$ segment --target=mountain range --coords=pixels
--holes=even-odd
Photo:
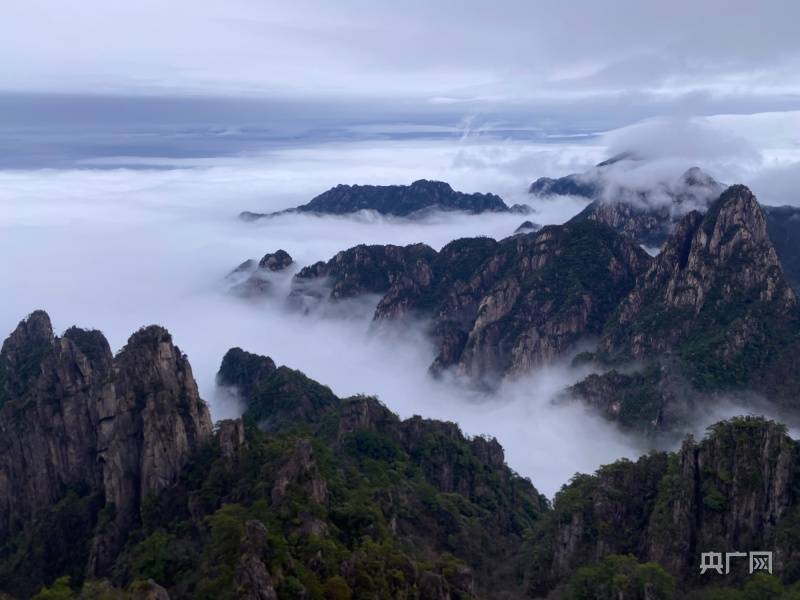
[[[390,185],[386,186],[366,185],[338,185],[317,196],[307,203],[290,209],[269,213],[244,212],[239,216],[248,221],[288,214],[301,213],[323,215],[344,215],[366,210],[389,216],[408,218],[419,218],[437,211],[461,211],[469,214],[513,212],[519,214],[527,214],[533,211],[528,205],[518,204],[509,207],[500,197],[494,194],[473,193],[469,194],[456,191],[448,184],[440,181],[418,180],[409,185]]]
[[[590,203],[574,220],[593,220],[604,223],[646,247],[660,249],[683,216],[693,210],[705,212],[726,187],[695,166],[677,177],[655,182],[635,183],[635,178],[625,177],[625,166],[635,165],[641,160],[628,152],[601,163],[585,173],[567,175],[559,179],[540,178],[530,186],[529,192],[540,197],[551,198],[562,194],[586,198]],[[767,221],[767,228],[787,278],[796,291],[800,291],[800,220],[800,208],[789,206],[763,206]]]
[[[686,426],[695,408],[716,403],[722,395],[750,405],[764,398],[777,410],[795,411],[799,392],[800,308],[769,233],[769,216],[746,186],[727,187],[704,211],[691,210],[678,219],[665,212],[655,221],[668,233],[661,252],[653,258],[635,240],[640,221],[625,219],[612,228],[602,217],[609,212],[583,213],[565,224],[514,235],[499,241],[487,238],[466,238],[451,242],[438,251],[423,244],[406,246],[362,245],[340,252],[331,259],[302,268],[292,278],[291,302],[306,308],[320,302],[338,302],[357,297],[378,296],[372,320],[377,324],[413,319],[429,323],[428,333],[438,352],[430,370],[435,376],[449,370],[490,387],[503,378],[517,378],[543,365],[570,359],[593,364],[597,372],[568,392],[624,425],[653,432]],[[688,183],[717,188],[714,181],[693,170],[682,178]],[[788,231],[784,244],[797,246]],[[688,192],[675,201],[685,203]]]
[[[502,448],[493,438],[466,438],[455,424],[414,417],[402,421],[373,397],[338,398],[326,387],[268,358],[233,347],[223,358],[217,382],[238,392],[247,407],[242,418],[212,424],[185,358],[164,329],[153,325],[136,332],[115,357],[101,333],[72,328],[54,337],[47,314],[39,310],[20,323],[0,350],[2,404],[0,408],[0,528],[0,592],[8,597],[137,599],[418,598],[422,600],[542,597],[652,599],[741,597],[730,586],[788,594],[800,577],[797,527],[800,447],[779,424],[748,416],[716,424],[701,442],[688,438],[677,453],[656,453],[603,467],[592,475],[576,475],[550,502],[506,466]],[[744,566],[727,576],[698,573],[699,555],[710,548],[774,551],[774,574],[749,577]]]

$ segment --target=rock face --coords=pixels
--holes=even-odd
[[[577,566],[598,561],[607,555],[630,554],[643,562],[652,561],[664,567],[686,589],[698,584],[725,583],[722,576],[699,573],[700,553],[710,551],[775,551],[774,572],[788,574],[797,568],[799,558],[793,521],[799,509],[797,491],[799,446],[787,435],[784,427],[763,419],[744,417],[715,425],[700,443],[689,438],[676,454],[650,454],[635,462],[623,461],[602,468],[593,476],[578,476],[556,496],[553,509],[538,531],[538,541],[552,540],[550,551],[541,552],[534,558],[528,575],[533,595],[542,594],[575,571]],[[729,579],[739,582],[748,571],[746,563],[743,569],[732,569]]]
[[[714,403],[720,391],[745,403],[753,403],[752,392],[760,394],[780,410],[795,410],[800,390],[797,356],[800,349],[800,311],[796,295],[787,282],[768,233],[765,215],[749,188],[732,185],[705,214],[691,212],[678,224],[677,229],[605,326],[598,349],[597,362],[607,366],[641,365],[639,372],[622,373],[615,370],[591,376],[570,390],[573,394],[624,425],[655,431],[689,423],[695,409]]]
[[[61,337],[54,336],[47,313],[36,311],[23,321],[5,342],[0,353],[2,404],[0,408],[0,539],[26,530],[74,493],[91,500],[90,521],[105,507],[104,523],[95,530],[87,563],[89,572],[103,574],[125,540],[128,531],[139,521],[141,507],[146,498],[175,483],[188,459],[211,437],[211,422],[206,405],[199,397],[189,364],[163,328],[152,326],[135,333],[115,358],[101,332],[71,328]]]
[[[731,186],[704,216],[694,211],[682,220],[673,236],[621,305],[613,322],[609,324],[601,344],[601,352],[615,359],[640,359],[673,354],[683,363],[694,383],[702,388],[762,384],[770,388],[769,379],[776,370],[784,371],[792,348],[797,348],[798,328],[797,297],[786,282],[775,251],[768,236],[765,215],[750,190],[743,186]],[[797,388],[793,385],[784,392],[790,394]]]
[[[530,193],[543,197],[559,195],[570,195],[583,197],[592,202],[573,219],[577,221],[589,219],[604,223],[622,234],[651,249],[659,249],[672,234],[682,218],[690,211],[705,212],[727,187],[697,167],[688,170],[675,180],[658,181],[643,185],[625,185],[625,178],[611,177],[609,167],[623,165],[636,158],[624,154],[599,164],[592,170],[582,174],[573,174],[559,179],[541,178],[531,186]],[[796,291],[800,291],[800,221],[800,208],[789,206],[763,206],[767,221],[767,229],[788,280]]]
[[[185,359],[161,327],[148,327],[134,334],[115,358],[101,334],[73,328],[56,338],[46,314],[38,311],[21,323],[0,350],[3,402],[0,408],[0,540],[0,591],[28,597],[60,575],[70,574],[84,597],[176,599],[230,597],[260,599],[323,597],[448,599],[572,597],[575,589],[606,590],[604,576],[625,590],[614,598],[685,598],[710,585],[740,584],[747,574],[747,563],[727,577],[699,573],[700,553],[711,551],[773,551],[776,580],[768,581],[771,590],[800,581],[800,444],[789,437],[785,427],[761,418],[743,417],[716,424],[702,442],[689,438],[676,453],[653,452],[635,461],[623,460],[588,475],[577,475],[549,502],[505,464],[504,451],[495,438],[466,438],[456,424],[413,417],[403,421],[373,397],[336,398],[329,389],[267,358],[234,347],[224,357],[217,381],[236,388],[247,408],[241,420],[223,421],[214,435]],[[109,571],[118,590],[106,582],[83,581],[87,563]],[[69,582],[59,578],[53,586],[68,595]]]
[[[382,295],[373,315],[377,323],[409,317],[431,318],[433,322],[432,333],[440,350],[432,369],[437,372],[454,367],[459,373],[480,378],[520,373],[570,352],[581,337],[598,335],[617,304],[631,291],[635,279],[650,265],[650,258],[639,248],[605,226],[592,222],[547,227],[534,234],[518,235],[498,242],[485,238],[464,239],[451,242],[438,253],[426,246],[360,246],[337,255],[333,260],[301,270],[294,282],[298,293],[310,288],[335,300],[369,293]]]
[[[474,193],[470,194],[454,191],[449,184],[440,181],[418,180],[409,185],[376,186],[372,185],[339,185],[317,196],[308,203],[289,210],[266,214],[247,212],[241,214],[242,218],[249,220],[289,213],[304,213],[338,215],[350,214],[363,210],[371,210],[383,215],[402,217],[420,216],[432,211],[460,211],[472,214],[488,212],[514,212],[521,213],[530,212],[530,208],[523,205],[507,206],[501,198],[493,194]]]
[[[293,281],[295,295],[309,294],[318,296],[322,293],[334,299],[350,298],[366,294],[384,294],[402,277],[408,276],[425,281],[431,277],[430,266],[436,255],[436,251],[424,244],[416,244],[404,247],[389,245],[360,245],[339,253],[327,262],[319,262],[299,270]],[[319,288],[322,282],[326,285],[324,289]]]

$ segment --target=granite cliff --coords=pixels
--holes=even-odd
[[[653,365],[634,377],[613,372],[586,382],[575,390],[617,416],[626,411],[652,423],[664,420],[662,412],[675,397],[698,402],[697,393],[706,395],[721,392],[752,391],[793,410],[800,393],[797,358],[800,347],[800,313],[797,296],[787,282],[767,230],[766,216],[749,189],[743,186],[731,186],[704,215],[694,211],[685,217],[649,268],[640,277],[605,328],[597,353],[601,363],[615,365],[633,361]],[[614,378],[614,402],[604,390],[602,378]],[[682,385],[688,389],[676,395]]]
[[[70,328],[60,337],[54,336],[48,315],[38,310],[22,322],[3,344],[0,356],[0,539],[11,540],[3,549],[4,559],[11,553],[22,563],[0,572],[0,586],[15,591],[28,589],[31,580],[72,561],[75,575],[106,575],[115,554],[123,548],[129,531],[139,523],[142,507],[148,497],[174,484],[188,460],[211,438],[211,422],[207,408],[200,398],[188,362],[163,328],[152,326],[136,332],[115,358],[101,332]]]
[[[602,224],[583,222],[544,228],[534,233],[516,235],[498,242],[487,238],[466,238],[449,243],[438,252],[422,244],[404,247],[388,246],[358,246],[300,271],[294,281],[294,295],[326,296],[335,300],[371,293],[381,296],[374,313],[375,322],[395,321],[404,318],[423,318],[431,320],[431,334],[440,351],[432,367],[435,372],[454,367],[458,372],[476,378],[492,378],[500,375],[522,373],[570,353],[582,338],[599,335],[619,302],[629,293],[638,275],[648,268],[650,259],[643,250]]]

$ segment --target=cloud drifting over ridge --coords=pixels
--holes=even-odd
[[[7,333],[34,307],[48,310],[59,332],[73,324],[101,329],[117,351],[136,328],[154,322],[166,326],[190,360],[204,398],[210,400],[214,419],[237,414],[240,407],[215,389],[214,376],[225,351],[234,345],[271,356],[278,362],[301,370],[342,394],[373,393],[405,418],[417,412],[427,417],[457,420],[468,434],[496,435],[507,449],[510,465],[531,478],[542,491],[551,494],[577,470],[589,471],[622,455],[635,456],[643,449],[632,440],[617,435],[615,428],[577,406],[552,407],[550,396],[571,380],[563,369],[545,370],[491,398],[448,383],[437,383],[426,377],[433,351],[419,328],[410,328],[397,338],[370,334],[370,311],[358,311],[334,319],[288,313],[280,303],[245,302],[227,295],[223,275],[244,259],[284,247],[302,264],[329,257],[339,250],[361,242],[404,244],[423,240],[437,248],[456,237],[483,234],[500,237],[510,234],[523,217],[505,214],[476,217],[449,215],[415,224],[295,215],[252,224],[239,221],[234,215],[252,202],[276,208],[320,183],[303,180],[311,165],[316,165],[317,177],[370,178],[357,166],[344,173],[341,162],[321,168],[320,154],[291,157],[282,167],[258,165],[247,159],[210,166],[160,170],[0,171],[0,255],[14,259],[0,262],[0,280],[14,292],[0,301],[0,332]],[[382,172],[378,178],[410,178],[415,168],[397,164],[393,173]],[[567,217],[562,206],[551,217],[560,220]],[[351,154],[341,160],[358,165]]]
[[[455,238],[476,235],[505,237],[526,217],[512,215],[448,216],[413,224],[381,219],[323,218],[297,215],[247,225],[234,217],[241,210],[275,210],[302,203],[335,183],[407,183],[421,177],[444,179],[461,191],[497,191],[509,202],[531,201],[524,189],[537,175],[558,175],[585,169],[608,155],[604,140],[541,144],[470,134],[460,141],[422,140],[320,144],[234,157],[109,157],[82,163],[83,169],[0,170],[0,255],[13,258],[0,262],[0,280],[13,292],[0,299],[0,335],[7,333],[30,309],[48,309],[59,331],[73,324],[103,329],[116,350],[138,326],[154,322],[165,325],[190,359],[204,397],[211,400],[215,419],[236,414],[238,406],[215,392],[214,375],[225,350],[236,345],[268,355],[333,387],[338,394],[373,393],[406,418],[417,411],[425,416],[457,420],[468,434],[495,434],[507,450],[508,462],[550,495],[576,471],[588,471],[622,456],[636,457],[645,447],[576,405],[552,407],[551,396],[578,376],[556,366],[505,387],[491,399],[454,385],[431,382],[425,375],[432,351],[415,328],[396,340],[369,334],[369,315],[362,311],[333,320],[287,314],[279,305],[243,302],[227,296],[223,276],[241,261],[284,247],[301,264],[331,257],[338,250],[360,243],[428,243],[437,248]],[[735,120],[724,128],[749,140],[761,158],[758,168],[790,166],[796,158],[793,139],[755,140],[748,132],[751,126]],[[536,202],[539,213],[530,217],[544,224],[563,222],[585,206],[584,200],[561,198]],[[730,161],[727,153],[695,157],[711,165],[729,163],[744,174],[735,150]]]

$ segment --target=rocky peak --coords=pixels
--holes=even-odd
[[[338,253],[327,262],[319,262],[300,270],[292,281],[294,298],[327,296],[332,299],[340,299],[367,294],[384,294],[398,281],[409,277],[415,280],[425,281],[431,278],[431,264],[437,252],[425,244],[414,244],[403,247],[391,245],[362,245]]]
[[[127,530],[138,522],[143,498],[173,484],[192,454],[211,438],[211,420],[205,403],[199,398],[190,366],[165,329],[153,325],[136,332],[115,359],[101,332],[69,328],[61,338],[53,335],[48,316],[39,310],[21,323],[3,345],[3,376],[8,401],[0,407],[0,536],[10,536],[24,529],[30,530],[42,516],[58,510],[61,501],[75,491],[94,508],[81,526],[94,522],[104,505],[112,516],[102,530],[85,532],[93,539],[91,555],[86,556],[88,572],[102,574],[124,543]]]
[[[244,394],[248,394],[258,386],[277,369],[274,361],[270,358],[247,352],[237,347],[228,350],[224,356],[217,377],[218,385],[238,386]]]
[[[742,350],[759,328],[756,318],[774,321],[787,318],[797,303],[796,296],[786,282],[776,254],[768,235],[764,213],[752,193],[744,185],[729,187],[704,216],[694,211],[684,218],[662,251],[622,305],[618,315],[618,327],[611,327],[604,343],[606,349],[627,344],[632,356],[640,358],[654,352],[668,351],[686,337],[711,332],[702,330],[712,327],[729,327],[730,340],[716,349],[717,353],[733,355]]]
[[[513,232],[516,234],[521,234],[530,233],[540,230],[541,226],[531,221],[526,220]]]
[[[24,347],[31,344],[51,344],[55,341],[51,322],[48,314],[42,310],[37,310],[30,314],[27,318],[21,321],[16,328],[3,343],[2,350],[5,353]]]
[[[284,250],[279,250],[273,253],[267,253],[258,261],[251,259],[244,261],[227,275],[226,279],[231,285],[229,292],[240,297],[251,298],[269,295],[273,293],[277,278],[288,271],[294,262],[291,256]]]
[[[339,299],[371,294],[381,295],[374,313],[374,321],[383,323],[413,316],[432,320],[431,332],[440,351],[432,367],[434,374],[454,366],[460,374],[490,381],[508,374],[523,372],[568,353],[583,336],[598,335],[619,301],[628,294],[637,276],[649,266],[651,260],[642,249],[604,225],[591,222],[577,222],[562,226],[545,227],[533,235],[513,236],[499,242],[488,238],[465,238],[448,243],[439,253],[422,244],[410,246],[359,246],[340,253],[327,262],[321,262],[301,270],[294,279],[294,296],[311,293]]]
[[[295,425],[300,422],[317,422],[333,407],[338,405],[338,400],[329,388],[310,379],[300,372],[284,366],[276,367],[271,358],[258,355],[244,351],[239,348],[233,348],[226,353],[217,376],[218,385],[231,386],[238,390],[246,404],[245,416],[259,424],[265,430],[278,431]]]
[[[270,271],[282,271],[293,264],[293,258],[285,251],[280,249],[274,253],[268,253],[258,263],[259,268],[266,269]]]
[[[0,351],[0,407],[6,401],[23,395],[30,384],[40,373],[41,362],[44,358],[54,347],[55,341],[49,316],[44,311],[38,310],[32,313],[25,319],[19,323],[17,327],[4,342]]]

